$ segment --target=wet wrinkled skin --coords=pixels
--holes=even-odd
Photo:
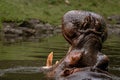
[[[103,74],[95,72],[87,71],[89,72],[82,71],[81,72],[77,72],[65,78],[64,80],[112,80],[111,77],[105,74]]]
[[[112,80],[112,79],[109,73],[107,72],[105,72],[99,69],[95,69],[95,72],[91,71],[91,68],[90,67],[86,67],[84,68],[80,68],[75,70],[75,73],[68,76],[66,76],[64,75],[64,77],[57,77],[56,80]],[[70,69],[69,68],[69,70],[70,70]],[[72,70],[73,70],[73,69],[72,68]],[[69,71],[68,70],[68,72],[69,72]],[[62,75],[62,76],[63,76],[63,75]]]
[[[53,66],[53,70],[48,74],[53,76],[56,77],[56,80],[77,80],[103,80],[103,79],[107,80],[111,80],[107,73],[108,69],[108,64],[109,60],[108,57],[101,52],[102,47],[102,43],[107,39],[107,30],[105,22],[103,18],[99,15],[95,13],[91,12],[74,10],[68,12],[63,16],[62,23],[62,33],[64,37],[68,42],[71,46],[66,55],[58,64]],[[89,67],[87,70],[86,67]],[[82,72],[81,70],[82,68]],[[82,76],[84,77],[81,77]]]

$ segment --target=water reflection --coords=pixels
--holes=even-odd
[[[120,77],[120,44],[119,46],[120,42],[120,36],[114,35],[110,35],[112,36],[109,36],[107,41],[104,43],[103,52],[103,53],[107,54],[110,59],[109,68],[110,73],[112,73],[112,74]]]
[[[6,63],[0,66],[1,67],[0,72],[0,80],[40,80],[45,79],[43,80],[48,80],[50,79],[46,79],[48,78],[42,73],[43,71],[42,67],[39,66],[45,65],[44,62],[46,61],[42,60],[38,61],[39,60],[16,60],[18,61],[13,60],[10,60],[6,61],[1,61],[0,63]]]

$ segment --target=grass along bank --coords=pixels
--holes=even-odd
[[[93,11],[98,13],[106,17],[114,14],[120,14],[120,9],[119,11],[120,5],[119,6],[120,2],[119,0],[98,0],[100,1],[96,0],[69,0],[70,2],[70,4],[68,5],[63,1],[65,0],[0,0],[0,24],[2,20],[3,21],[8,20],[16,21],[20,21],[30,18],[36,18],[44,21],[54,25],[58,25],[61,24],[61,18],[64,14],[66,12],[70,10],[76,9],[83,10]]]

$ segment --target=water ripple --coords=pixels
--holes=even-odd
[[[39,73],[43,72],[41,67],[18,67],[16,68],[12,68],[4,69],[0,69],[0,76],[2,76],[6,73],[23,73],[30,74],[35,73]]]

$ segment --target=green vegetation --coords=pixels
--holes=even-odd
[[[61,18],[65,12],[69,11],[70,10],[76,9],[83,10],[87,10],[96,12],[106,17],[114,14],[120,14],[120,9],[119,11],[120,6],[119,3],[120,5],[120,0],[69,0],[70,2],[70,4],[68,5],[63,1],[65,0],[0,0],[0,24],[2,20],[3,21],[7,20],[16,21],[20,21],[30,18],[35,18],[40,19],[46,22],[48,22],[52,24],[57,25],[61,24]]]

